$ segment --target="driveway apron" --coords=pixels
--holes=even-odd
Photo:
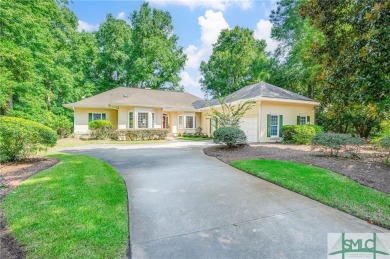
[[[336,233],[389,232],[384,229],[285,189],[235,169],[214,158],[204,155],[202,150],[207,143],[199,142],[173,142],[173,143],[150,145],[92,145],[66,149],[64,152],[86,154],[104,160],[117,169],[123,177],[127,185],[129,201],[130,239],[133,258],[327,258],[327,233]]]

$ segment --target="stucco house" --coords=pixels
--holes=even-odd
[[[88,121],[102,119],[110,120],[116,129],[137,129],[160,128],[168,129],[171,135],[176,135],[180,133],[194,133],[199,126],[204,134],[211,135],[215,129],[216,123],[210,117],[208,113],[211,105],[218,109],[219,104],[218,100],[205,101],[189,93],[124,87],[119,87],[73,103],[65,104],[63,106],[74,110],[74,134],[80,136],[89,134]],[[320,104],[311,99],[276,86],[264,82],[260,82],[245,87],[233,93],[226,98],[227,102],[238,102],[250,99],[254,104],[241,120],[241,129],[245,131],[249,142],[272,142],[281,140],[281,126],[314,123],[314,107]]]

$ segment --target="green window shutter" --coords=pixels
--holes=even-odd
[[[271,114],[267,114],[267,137],[270,137],[271,135],[271,124],[270,126],[271,120]]]
[[[283,121],[283,115],[280,115],[279,118],[279,137],[282,137],[282,133]]]
[[[300,125],[300,116],[297,116],[297,125]]]
[[[88,122],[92,121],[92,113],[89,113],[88,116]]]
[[[307,124],[310,124],[310,116],[307,116]]]
[[[102,113],[102,120],[106,120],[106,113]]]

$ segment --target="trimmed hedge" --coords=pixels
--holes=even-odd
[[[361,144],[364,144],[364,140],[359,137],[355,137],[349,134],[331,133],[321,133],[314,136],[311,141],[312,143],[312,150],[318,149],[322,149],[326,151],[330,150],[330,155],[334,156],[338,156],[340,151],[347,153],[353,156],[357,156],[359,152]]]
[[[284,143],[299,144],[310,144],[311,138],[315,136],[317,134],[323,132],[323,128],[319,126],[315,125],[286,125],[282,127],[282,133],[283,141]]]
[[[221,143],[226,144],[229,148],[246,143],[247,138],[244,131],[238,128],[232,127],[222,127],[217,129],[216,129],[213,134],[215,144],[216,143]]]
[[[137,140],[155,140],[164,139],[167,135],[169,130],[165,129],[118,129],[113,132],[112,137],[113,139],[120,140],[134,141]]]
[[[113,126],[111,122],[107,120],[93,120],[88,123],[89,129],[91,130],[91,134],[93,138],[102,139],[106,139],[110,138],[113,131]]]
[[[57,135],[55,131],[48,127],[40,123],[20,118],[1,116],[0,119],[0,161],[15,161],[29,156],[41,150],[45,150],[49,147],[55,146],[57,139]]]

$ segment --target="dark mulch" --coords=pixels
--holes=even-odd
[[[14,163],[0,164],[0,202],[2,201],[6,194],[14,189],[26,179],[36,173],[51,167],[59,162],[59,160],[55,158],[40,157],[37,157]],[[16,240],[10,233],[7,227],[5,215],[0,203],[0,254],[2,259],[8,259],[25,258],[26,254]]]
[[[277,144],[257,144],[249,146],[249,145],[232,149],[228,149],[224,146],[212,146],[204,149],[204,154],[215,157],[224,162],[229,163],[235,160],[243,159],[256,158],[291,161],[299,162],[324,168],[344,175],[364,185],[368,186],[385,193],[390,193],[390,166],[386,166],[384,163],[380,162],[383,158],[383,153],[372,151],[367,148],[362,150],[359,158],[355,159],[344,157],[331,157],[319,152],[314,152],[310,151],[310,147],[304,146]]]

